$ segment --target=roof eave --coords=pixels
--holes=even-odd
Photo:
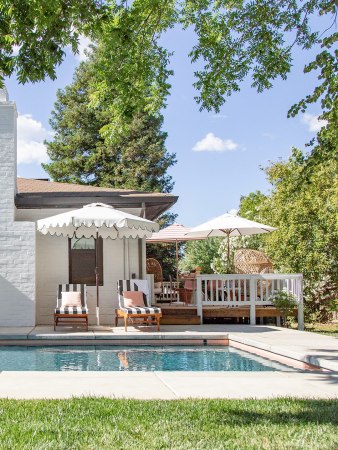
[[[154,220],[166,211],[177,202],[178,197],[170,194],[158,195],[138,193],[134,195],[129,193],[125,194],[114,192],[63,192],[45,193],[17,193],[15,197],[15,204],[18,209],[74,209],[79,208],[86,204],[97,202],[106,203],[116,208],[145,208],[145,215],[147,219]]]

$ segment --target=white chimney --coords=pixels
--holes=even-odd
[[[8,90],[4,87],[0,89],[0,190],[2,199],[1,206],[2,213],[0,219],[0,221],[11,219],[14,220],[14,199],[16,191],[17,163],[17,111],[15,102],[9,101]]]

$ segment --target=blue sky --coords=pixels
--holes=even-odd
[[[269,191],[269,186],[261,169],[271,161],[289,157],[292,146],[302,148],[314,136],[318,128],[317,116],[320,112],[319,106],[310,108],[308,112],[293,119],[287,119],[287,112],[290,106],[310,92],[317,83],[313,74],[303,75],[304,64],[311,61],[316,52],[296,50],[294,66],[287,81],[276,80],[272,89],[259,95],[252,89],[249,82],[244,83],[241,91],[228,99],[219,114],[202,112],[194,101],[193,72],[196,68],[190,62],[187,56],[193,45],[194,37],[191,32],[173,29],[163,38],[164,43],[175,52],[171,62],[175,75],[171,78],[172,88],[167,107],[163,112],[165,120],[163,129],[168,133],[167,146],[168,150],[177,154],[178,164],[169,171],[175,181],[174,194],[180,197],[172,211],[178,214],[178,222],[188,226],[194,226],[230,210],[238,208],[240,197],[256,190]],[[74,69],[82,58],[68,55],[64,63],[59,67],[57,80],[34,84],[18,85],[14,78],[7,80],[6,84],[11,100],[16,101],[19,114],[18,125],[18,175],[27,178],[48,177],[39,164],[47,159],[42,141],[51,137],[48,121],[56,98],[56,91],[71,82]]]

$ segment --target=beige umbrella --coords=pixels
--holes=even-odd
[[[186,237],[191,238],[195,236],[204,236],[204,238],[211,237],[227,237],[227,265],[229,269],[230,257],[230,237],[261,234],[268,233],[276,230],[276,228],[253,221],[241,217],[233,214],[226,213],[224,214],[193,228],[187,233]]]
[[[146,243],[175,243],[176,249],[176,278],[178,282],[178,242],[183,242],[187,241],[205,239],[205,237],[196,235],[198,236],[190,237],[186,234],[192,229],[181,224],[175,223],[171,225],[159,231],[160,232],[153,233],[151,237],[146,239]]]

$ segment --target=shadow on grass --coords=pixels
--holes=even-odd
[[[209,425],[215,424],[220,425],[232,424],[238,426],[279,425],[297,425],[315,424],[319,425],[324,424],[338,425],[338,417],[337,413],[338,407],[338,400],[300,400],[289,398],[266,400],[257,401],[253,400],[241,401],[236,401],[235,407],[229,407],[229,402],[225,401],[224,406],[222,406],[222,400],[218,400],[217,410],[217,414],[208,414]],[[211,409],[214,409],[211,403]]]

